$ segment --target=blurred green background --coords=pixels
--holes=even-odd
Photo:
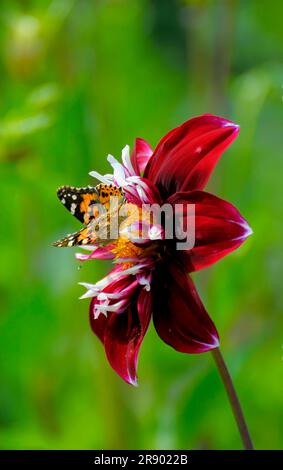
[[[56,196],[57,187],[64,184],[78,186],[92,183],[88,171],[107,171],[106,155],[110,152],[118,157],[123,146],[138,136],[144,137],[154,146],[164,133],[192,116],[208,112],[222,115],[242,125],[239,138],[221,159],[207,189],[235,204],[251,224],[254,234],[239,250],[212,267],[194,275],[204,302],[219,329],[223,351],[237,387],[256,447],[260,449],[283,449],[283,359],[282,218],[283,196],[282,186],[283,4],[277,1],[87,0],[1,0],[0,23],[0,186],[1,190],[0,359],[0,448],[5,449],[139,449],[178,448],[237,449],[241,444],[226,396],[210,354],[192,356],[179,354],[161,342],[152,327],[144,341],[139,360],[139,387],[135,389],[123,383],[109,367],[100,343],[92,333],[88,323],[88,301],[77,299],[84,291],[77,283],[81,281],[95,282],[109,269],[108,262],[89,262],[80,267],[74,256],[75,250],[50,248],[51,241],[79,228],[79,224],[60,204]]]

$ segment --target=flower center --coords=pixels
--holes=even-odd
[[[144,252],[144,248],[138,246],[131,242],[130,240],[123,236],[124,237],[119,237],[115,242],[114,247],[111,251],[115,254],[115,258],[122,258],[122,259],[126,258],[133,259],[142,257],[142,256]]]
[[[119,227],[119,237],[111,243],[113,247],[111,251],[115,254],[115,259],[121,259],[121,261],[124,265],[125,269],[140,261],[140,259],[153,255],[156,250],[156,245],[150,237],[151,235],[151,229],[152,215],[149,210],[146,210],[131,203],[126,203],[121,206],[119,213],[119,217],[121,221]]]

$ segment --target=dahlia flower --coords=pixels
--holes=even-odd
[[[91,298],[90,309],[90,323],[93,331],[103,344],[110,365],[122,379],[133,385],[137,385],[137,368],[139,349],[152,319],[159,338],[181,353],[202,353],[219,347],[219,335],[199,296],[190,274],[211,265],[240,246],[251,233],[248,223],[232,204],[203,190],[220,156],[236,137],[240,128],[229,120],[206,114],[189,120],[166,134],[153,150],[145,140],[137,137],[132,153],[127,145],[123,150],[121,163],[109,154],[108,160],[113,170],[112,174],[101,175],[94,171],[89,174],[102,182],[102,189],[120,188],[127,216],[119,227],[118,237],[101,243],[92,237],[89,229],[82,230],[79,237],[69,239],[69,245],[84,245],[89,252],[76,254],[78,260],[108,259],[113,261],[113,267],[109,274],[95,284],[81,283],[87,290],[81,298]],[[194,244],[186,248],[178,249],[179,240],[175,233],[168,239],[163,218],[157,224],[140,209],[152,205],[171,207],[173,216],[178,216],[184,226],[194,226]],[[72,213],[76,213],[77,207],[73,201]],[[194,207],[193,213],[187,212],[186,207]],[[142,226],[143,237],[138,237]]]

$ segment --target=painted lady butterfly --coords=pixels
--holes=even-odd
[[[100,184],[94,187],[89,186],[82,188],[78,188],[67,186],[60,187],[57,192],[58,197],[65,207],[81,222],[86,226],[77,232],[69,235],[53,243],[53,246],[64,247],[71,247],[77,245],[90,245],[102,240],[106,240],[109,238],[110,202],[110,198],[116,197],[118,202],[116,209],[117,211],[124,201],[124,196],[121,189],[113,185],[108,185]]]

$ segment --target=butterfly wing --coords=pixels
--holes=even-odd
[[[119,208],[124,200],[124,196],[122,190],[113,185],[108,185],[100,184],[94,187],[89,186],[84,188],[76,188],[68,186],[60,187],[57,192],[58,197],[65,207],[81,222],[86,226],[77,232],[69,235],[53,243],[53,246],[64,247],[71,247],[77,245],[92,245],[98,242],[103,243],[109,241],[110,231],[110,216],[113,216],[113,213],[118,213]],[[110,200],[112,196],[118,198],[115,202],[113,211],[110,215]]]
[[[99,242],[101,244],[108,244],[113,238],[117,238],[118,234],[118,229],[121,218],[119,215],[119,206],[117,206],[113,212],[107,211],[96,219],[91,220],[87,227],[84,227],[77,232],[70,234],[63,238],[57,241],[52,244],[53,246],[62,247],[70,247],[80,245],[93,245]]]
[[[57,191],[57,195],[59,199],[66,208],[68,210],[82,223],[87,224],[92,217],[93,219],[96,215],[97,209],[95,206],[99,201],[99,195],[95,187],[76,188],[68,186],[62,186]]]
[[[72,234],[70,234],[63,238],[53,243],[52,242],[52,246],[63,247],[71,247],[77,245],[90,245],[96,242],[93,239],[93,234],[91,237],[88,227],[84,228]]]
[[[92,220],[97,218],[100,214],[99,205],[103,205],[106,210],[108,210],[110,205],[110,197],[118,197],[121,203],[124,197],[122,190],[113,185],[108,185],[100,184],[94,187],[89,186],[82,188],[77,188],[69,186],[63,186],[58,189],[57,193],[58,197],[65,207],[81,222],[87,226]]]

